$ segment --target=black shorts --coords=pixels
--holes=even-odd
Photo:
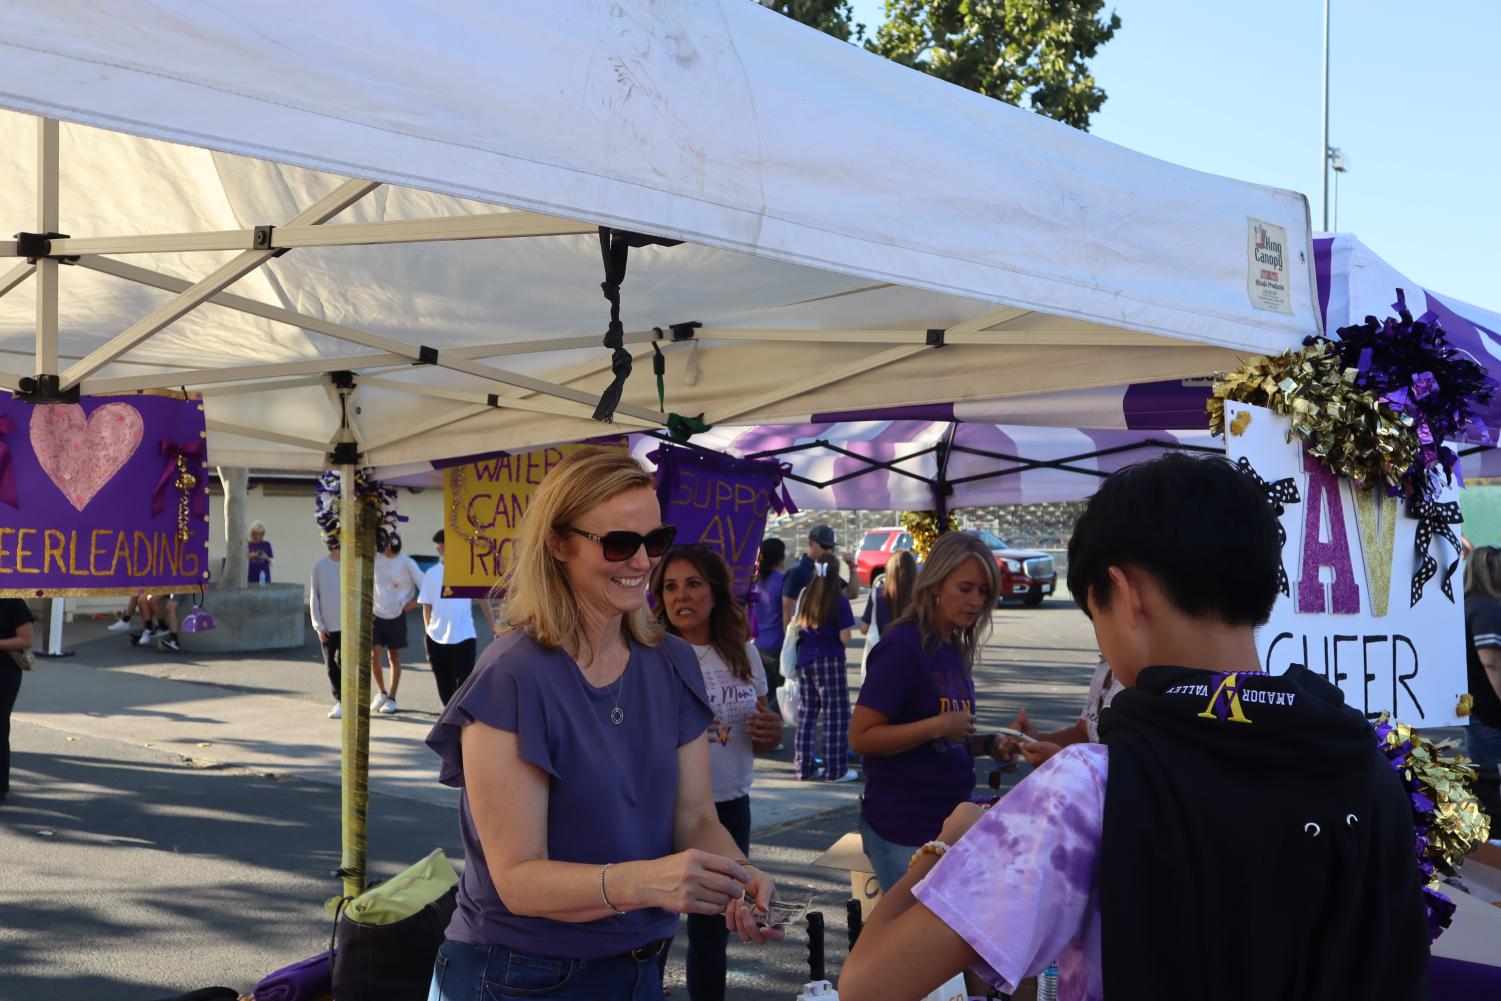
[[[397,650],[407,648],[407,624],[405,614],[389,619],[373,616],[372,645]]]

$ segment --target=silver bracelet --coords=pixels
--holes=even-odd
[[[606,892],[605,883],[607,871],[613,863],[607,863],[602,866],[600,873],[599,882],[601,897],[605,905],[618,916],[625,916],[626,913],[615,906],[610,900]]]

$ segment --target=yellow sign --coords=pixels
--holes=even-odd
[[[443,593],[445,597],[486,597],[507,567],[523,515],[543,478],[568,455],[584,445],[570,444],[478,459],[448,468],[444,474],[445,548]]]

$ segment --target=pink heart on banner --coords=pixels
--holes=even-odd
[[[86,417],[79,404],[47,404],[34,407],[30,424],[30,440],[34,453],[43,469],[76,510],[81,512],[136,451],[143,437],[144,423],[139,411],[128,403],[110,403],[99,407]]]

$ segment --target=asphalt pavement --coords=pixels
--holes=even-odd
[[[0,1001],[146,1001],[217,983],[246,992],[268,972],[327,948],[332,925],[321,904],[340,890],[332,873],[339,863],[338,723],[324,716],[332,701],[315,640],[276,654],[195,656],[187,635],[183,654],[134,647],[99,623],[79,622],[64,633],[74,657],[42,661],[25,679],[13,720],[11,793],[0,812]],[[403,671],[399,715],[373,719],[369,853],[372,878],[389,876],[438,846],[461,866],[455,793],[436,784],[436,761],[421,742],[440,708],[430,671],[420,657]],[[823,912],[828,926],[828,968],[835,977],[844,957],[848,876],[810,864],[839,837],[855,829],[859,784],[799,783],[792,778],[790,731],[784,752],[758,759],[753,801],[753,856],[777,880],[782,898]],[[1043,729],[1072,721],[1084,699],[1095,654],[1089,625],[1066,599],[1052,599],[1037,609],[1001,608],[977,669],[982,728],[1005,725],[1023,706]],[[730,946],[730,996],[735,999],[794,997],[808,970],[800,922],[784,944],[772,947]],[[668,968],[668,986],[682,997],[682,936]],[[858,687],[859,638],[850,650],[852,690]]]

